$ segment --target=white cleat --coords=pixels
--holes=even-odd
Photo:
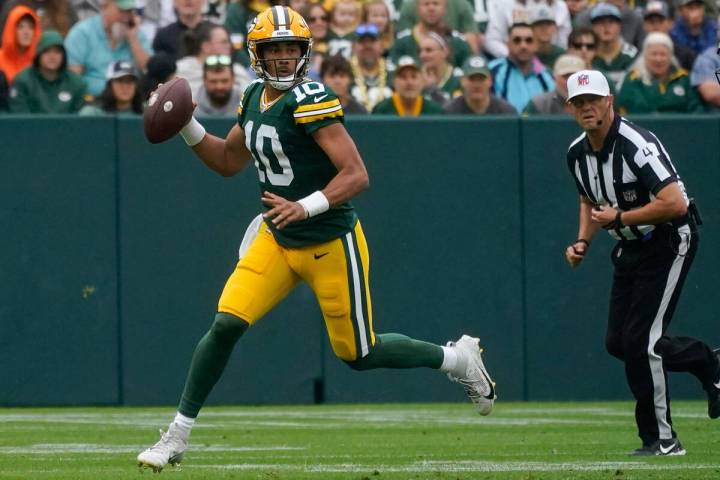
[[[171,424],[167,432],[160,430],[161,438],[157,443],[139,454],[137,458],[138,465],[141,469],[146,468],[152,469],[156,473],[160,473],[168,463],[174,466],[180,464],[187,446],[187,441],[177,430],[172,423]]]
[[[455,349],[458,354],[459,362],[465,363],[464,374],[457,376],[452,373],[447,374],[450,380],[461,384],[465,389],[468,396],[472,402],[477,408],[479,413],[484,416],[490,414],[493,408],[496,397],[495,384],[492,380],[485,367],[481,356],[482,350],[479,345],[479,339],[464,334],[457,342],[448,342],[447,346]]]

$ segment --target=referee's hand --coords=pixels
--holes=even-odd
[[[568,246],[565,252],[566,259],[570,266],[574,268],[581,263],[584,258],[585,254],[587,250],[587,245],[583,242],[577,242],[569,246]]]

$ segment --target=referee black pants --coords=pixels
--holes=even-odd
[[[612,253],[614,272],[606,344],[609,353],[624,362],[627,381],[636,400],[635,416],[639,435],[645,446],[659,439],[667,439],[676,437],[672,427],[666,372],[690,372],[705,386],[713,382],[720,367],[711,349],[701,341],[688,337],[673,337],[664,335],[678,301],[684,281],[696,253],[698,242],[697,233],[687,225],[677,228],[668,225],[656,228],[649,239],[618,242]]]

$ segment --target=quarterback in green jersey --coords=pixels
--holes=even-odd
[[[275,6],[260,13],[251,25],[247,38],[249,56],[259,80],[247,86],[238,109],[238,120],[224,139],[206,133],[204,128],[194,118],[180,133],[196,155],[211,169],[224,176],[233,176],[254,161],[259,178],[264,221],[223,288],[213,325],[196,346],[176,417],[158,442],[138,455],[138,465],[156,470],[181,461],[194,421],[215,383],[219,380],[234,346],[246,330],[283,299],[302,280],[315,292],[335,355],[355,370],[425,367],[440,370],[464,387],[480,414],[489,415],[495,400],[495,386],[483,364],[478,339],[465,335],[444,347],[398,334],[374,334],[368,272],[369,254],[360,223],[349,200],[368,186],[368,175],[358,151],[343,125],[343,111],[337,96],[323,85],[306,79],[312,47],[310,32],[303,18],[289,7]]]

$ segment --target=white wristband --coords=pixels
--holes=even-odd
[[[198,122],[194,116],[193,116],[188,124],[180,130],[180,134],[185,141],[188,146],[192,147],[200,143],[206,135],[206,131],[204,127]]]
[[[330,207],[329,202],[325,195],[320,191],[315,191],[315,192],[297,201],[305,209],[308,218],[315,216],[327,211]]]

